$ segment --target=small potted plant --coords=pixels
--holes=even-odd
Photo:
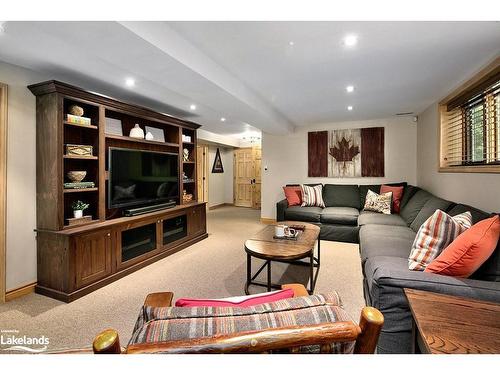
[[[79,200],[75,202],[73,202],[72,207],[74,214],[74,218],[82,218],[83,216],[83,210],[87,209],[89,206],[89,204],[83,202]]]

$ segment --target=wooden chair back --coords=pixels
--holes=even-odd
[[[361,313],[359,324],[349,321],[303,326],[297,326],[269,329],[208,337],[167,342],[133,344],[123,349],[120,345],[118,333],[112,329],[105,330],[94,339],[93,350],[95,354],[139,354],[170,353],[174,354],[189,353],[197,354],[216,353],[267,353],[287,351],[291,353],[298,353],[300,348],[305,346],[320,345],[320,353],[331,353],[333,343],[355,341],[354,354],[371,354],[375,352],[376,347],[384,319],[380,311],[372,307],[364,307]],[[170,306],[172,299],[172,293],[153,293],[146,298],[145,305],[158,307],[163,306]],[[294,288],[295,296],[307,295],[305,288],[297,284],[282,286]]]

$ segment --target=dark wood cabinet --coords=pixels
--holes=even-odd
[[[123,102],[57,81],[49,81],[28,86],[36,97],[37,119],[37,281],[36,292],[69,302],[174,252],[178,251],[207,237],[205,203],[197,203],[196,172],[196,130],[201,125],[170,116],[139,106]],[[124,217],[122,211],[108,205],[109,148],[117,148],[164,152],[178,155],[178,183],[175,207],[132,217]],[[164,139],[152,141],[128,137],[129,131],[138,123],[144,130],[147,125],[163,131]],[[86,171],[85,182],[92,182],[93,186],[80,189],[72,189],[67,176],[70,171]],[[72,218],[72,203],[79,200],[89,204],[85,214],[91,217],[89,221],[76,223]],[[123,135],[109,134],[106,130],[107,121],[113,121],[121,124]],[[93,150],[91,155],[68,154],[67,147],[75,145]],[[85,113],[77,119],[88,123],[75,123],[71,115],[76,106]],[[183,149],[188,149],[189,159],[183,160]],[[190,202],[185,201],[184,197],[192,197]]]
[[[196,236],[206,232],[206,212],[204,208],[200,206],[196,206],[189,210],[188,222],[191,224],[188,227],[188,236]]]
[[[77,289],[90,284],[107,276],[112,273],[112,259],[111,255],[112,245],[111,230],[100,230],[95,232],[74,237],[75,257],[74,255],[76,271],[75,269],[75,285]]]

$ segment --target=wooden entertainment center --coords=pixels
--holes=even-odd
[[[37,281],[36,292],[66,302],[72,301],[124,276],[207,237],[205,203],[197,203],[196,172],[196,131],[198,124],[159,113],[143,107],[125,103],[57,81],[49,81],[28,86],[36,97],[37,119]],[[178,187],[175,207],[130,217],[122,216],[122,209],[109,209],[107,192],[108,166],[108,151],[110,147],[148,151],[165,152],[178,155]],[[164,140],[148,140],[128,137],[129,131],[138,123],[143,130],[147,126],[163,132]],[[94,187],[73,189],[65,187],[68,171],[87,171],[85,180],[93,183]],[[72,203],[79,200],[89,204],[86,220],[74,224]],[[68,110],[77,105],[91,124],[78,124],[68,121]],[[92,155],[69,155],[66,150],[68,144],[92,146]],[[123,135],[105,132],[108,119],[121,123]],[[189,160],[183,161],[183,149],[189,150]],[[187,203],[183,201],[183,191],[193,199]]]

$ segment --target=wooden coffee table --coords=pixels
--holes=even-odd
[[[500,353],[500,304],[484,301],[446,295],[410,289],[404,289],[413,317],[414,352],[419,352],[427,354],[448,354],[455,353],[459,354],[474,353]]]
[[[310,287],[308,291],[312,294],[314,290],[320,266],[320,229],[317,225],[301,222],[288,221],[277,223],[292,226],[302,225],[306,228],[298,235],[297,240],[279,239],[273,238],[275,231],[275,225],[269,225],[246,241],[245,244],[245,250],[247,254],[247,278],[245,286],[245,293],[249,294],[248,289],[250,285],[255,285],[267,287],[268,292],[274,289],[281,289],[280,285],[271,282],[271,262],[281,262],[310,267]],[[265,262],[253,276],[252,274],[252,257],[265,260]],[[259,282],[255,280],[267,265],[267,283]],[[318,244],[317,249],[317,257],[314,256],[316,240]],[[301,260],[308,257],[308,261]]]

